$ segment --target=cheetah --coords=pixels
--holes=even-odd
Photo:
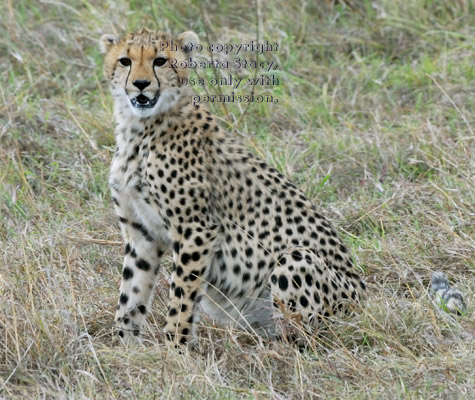
[[[193,89],[182,83],[191,71],[172,67],[192,56],[199,39],[194,32],[186,32],[176,37],[160,32],[144,29],[121,37],[108,34],[101,36],[100,45],[104,58],[104,75],[109,84],[114,103],[116,149],[111,166],[109,184],[125,245],[120,294],[115,318],[118,334],[124,340],[140,335],[151,301],[162,256],[170,248],[174,254],[165,331],[165,342],[176,347],[195,342],[197,323],[202,312],[219,322],[233,325],[269,338],[278,337],[276,319],[285,312],[296,316],[311,329],[320,321],[361,298],[365,285],[356,270],[348,250],[328,221],[299,189],[278,171],[256,156],[234,137],[226,133],[204,104],[192,104]]]

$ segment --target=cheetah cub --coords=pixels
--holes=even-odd
[[[271,338],[280,335],[277,321],[283,313],[295,316],[310,329],[324,318],[345,307],[346,303],[357,302],[365,286],[356,272],[349,253],[330,224],[301,191],[276,170],[254,155],[241,143],[224,132],[206,105],[191,103],[193,91],[181,81],[189,75],[189,70],[173,67],[192,56],[192,48],[199,43],[196,34],[188,31],[174,38],[166,34],[145,29],[120,37],[105,35],[99,40],[104,56],[104,74],[109,83],[114,102],[116,148],[110,172],[110,187],[125,244],[125,252],[119,298],[115,320],[121,338],[139,335],[149,308],[162,256],[170,248],[173,253],[173,267],[165,333],[167,342],[173,345],[190,343],[195,336],[195,327],[202,311],[213,318]]]

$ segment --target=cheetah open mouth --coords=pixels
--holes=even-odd
[[[133,107],[136,108],[150,108],[154,107],[157,102],[159,96],[158,95],[155,97],[151,99],[146,96],[142,94],[141,94],[136,97],[130,100]]]

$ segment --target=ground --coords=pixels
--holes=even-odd
[[[86,1],[44,2],[7,0],[0,5],[0,249],[0,397],[13,398],[299,398],[467,398],[475,385],[473,293],[475,289],[473,207],[475,201],[474,162],[474,12],[472,1],[391,0],[339,2],[258,2],[257,10],[246,1],[220,2],[215,6],[192,1]],[[198,350],[183,356],[166,350],[161,332],[165,319],[170,260],[162,271],[143,346],[112,347],[111,330],[120,276],[123,249],[107,186],[107,174],[114,147],[112,101],[102,76],[98,39],[102,35],[148,26],[179,32],[195,30],[203,42],[244,42],[256,39],[256,18],[260,37],[280,44],[279,51],[267,57],[279,65],[279,86],[255,89],[279,98],[277,103],[211,105],[214,112],[222,117],[222,124],[268,162],[294,181],[333,220],[368,282],[368,300],[364,309],[335,323],[303,351],[284,342],[265,344],[239,331],[224,331],[204,320]],[[437,308],[427,292],[433,270],[442,270],[465,296],[469,311],[459,318]],[[235,94],[249,94],[251,89],[241,84]],[[214,72],[199,70],[201,77],[212,78]],[[219,94],[218,88],[208,88],[210,94]]]

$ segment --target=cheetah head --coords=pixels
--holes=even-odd
[[[181,86],[181,80],[188,77],[189,69],[179,69],[171,65],[185,60],[199,43],[197,35],[192,32],[184,32],[176,38],[164,33],[143,29],[142,31],[133,33],[120,37],[109,34],[103,35],[100,40],[101,52],[105,55],[104,62],[104,75],[110,83],[112,92],[116,105],[122,111],[128,111],[141,118],[145,118],[165,112],[174,106],[185,92],[184,87]],[[177,60],[171,64],[170,60]]]

